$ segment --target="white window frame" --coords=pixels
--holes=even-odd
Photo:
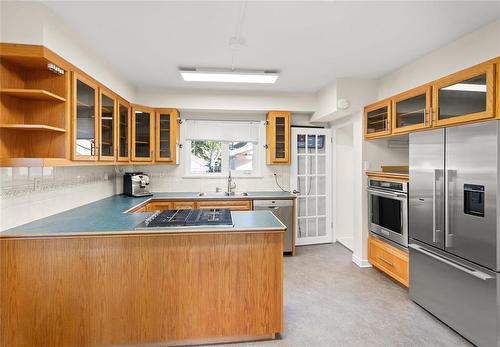
[[[183,177],[186,178],[221,178],[229,176],[229,142],[222,141],[222,150],[221,173],[191,173],[191,141],[197,141],[196,139],[189,140],[183,139],[182,141],[183,145],[182,147],[185,153],[184,158],[185,173]],[[259,139],[258,143],[254,143],[253,164],[253,170],[231,170],[231,177],[262,178],[262,172],[261,172],[263,161],[265,158],[264,145],[265,147],[265,127],[261,127],[259,131]],[[212,139],[212,141],[220,141],[216,139]],[[201,139],[199,141],[205,141]]]

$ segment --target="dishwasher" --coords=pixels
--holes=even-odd
[[[293,236],[292,234],[294,229],[293,226],[293,201],[288,199],[282,200],[254,200],[253,207],[254,210],[266,210],[270,211],[285,225],[287,229],[283,239],[284,253],[288,254],[292,254],[293,242]]]

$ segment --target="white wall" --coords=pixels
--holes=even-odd
[[[0,38],[2,42],[43,45],[50,49],[100,82],[126,99],[131,101],[135,99],[135,88],[116,74],[110,66],[97,57],[90,46],[86,44],[55,15],[44,5],[36,2],[2,1],[0,5],[0,15],[1,29]]]
[[[379,99],[382,99],[450,74],[461,70],[495,57],[500,56],[500,20],[496,21],[462,37],[455,41],[426,55],[421,58],[390,73],[379,80],[379,88],[378,93]]]
[[[144,105],[151,105],[157,107],[173,107],[178,108],[181,112],[198,111],[213,111],[230,112],[234,111],[241,112],[260,112],[264,114],[270,110],[287,110],[293,112],[300,112],[313,113],[316,107],[316,100],[314,94],[296,93],[256,92],[227,91],[177,90],[141,89],[136,96],[136,103]]]
[[[352,212],[354,200],[354,161],[353,124],[349,123],[340,126],[334,130],[333,136],[335,140],[335,151],[333,160],[335,161],[335,186],[336,188],[334,197],[335,201],[334,205],[336,209],[334,218],[335,232],[337,241],[341,243],[348,248],[352,250],[353,246],[354,225]]]
[[[122,185],[117,183],[114,166],[96,166],[94,167],[66,167],[54,168],[50,167],[42,168],[37,167],[31,168],[22,167],[18,168],[0,168],[0,231],[45,217],[104,198],[117,194],[122,193]]]

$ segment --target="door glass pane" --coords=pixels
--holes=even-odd
[[[327,194],[326,189],[326,176],[317,176],[318,183],[318,187],[317,194],[321,195],[325,195]]]
[[[326,236],[327,232],[326,227],[326,217],[321,217],[319,218],[318,219],[318,236]]]
[[[76,136],[76,154],[87,156],[94,155],[95,135],[95,90],[81,81],[77,80],[76,93],[77,102],[76,109],[76,119],[77,123]]]
[[[311,197],[313,198],[308,198],[307,205],[307,215],[310,216],[316,216],[316,197]]]
[[[298,221],[298,234],[299,238],[302,237],[306,237],[307,235],[307,223],[306,225],[307,219],[303,218],[299,218]]]
[[[299,175],[305,175],[306,173],[306,157],[304,156],[298,156],[297,159],[298,166],[297,167],[298,172],[296,173]]]
[[[285,118],[283,117],[276,117],[275,124],[275,154],[276,158],[285,158],[285,143],[286,135],[285,122]]]
[[[320,174],[325,174],[326,166],[326,156],[322,155],[324,156],[317,156],[317,173]]]
[[[308,142],[307,147],[308,149],[308,153],[316,153],[316,136],[314,135],[308,135]]]
[[[306,227],[308,228],[307,233],[308,237],[314,237],[318,235],[317,230],[317,219],[315,218],[308,218],[307,221],[308,226]]]
[[[101,102],[101,155],[106,156],[114,156],[113,150],[114,146],[113,142],[114,126],[114,100],[110,98],[105,95],[102,95]]]
[[[395,106],[396,108],[396,125],[398,128],[413,125],[422,124],[425,122],[426,106],[426,94],[422,94],[417,96],[396,102]]]
[[[401,221],[401,202],[398,200],[379,196],[371,195],[371,205],[372,211],[371,222],[396,233],[402,234]]]
[[[367,130],[368,134],[383,131],[387,129],[388,117],[388,108],[389,107],[385,106],[378,109],[371,111],[367,113]]]
[[[159,154],[161,158],[171,158],[171,150],[170,137],[171,129],[170,114],[160,114],[159,127],[160,127],[159,132],[159,144],[160,144],[159,148],[160,152]]]
[[[297,137],[297,153],[301,154],[305,153],[306,141],[306,135],[300,134],[298,134]]]
[[[326,215],[326,197],[324,196],[319,196],[317,202],[317,213],[319,216],[324,215]]]
[[[439,89],[439,119],[445,119],[475,113],[486,111],[487,96],[486,73],[478,76],[471,78],[449,86]]]
[[[310,155],[306,157],[308,157],[308,173],[311,174],[315,174],[316,172],[316,156]]]
[[[125,105],[120,105],[119,110],[119,157],[128,157],[128,142],[129,130],[129,126],[128,107],[124,106]]]
[[[150,113],[139,111],[135,111],[135,131],[136,135],[135,142],[135,147],[136,157],[149,158],[151,153],[150,144]]]
[[[325,152],[325,135],[318,135],[317,138],[317,150],[318,154],[324,154]]]

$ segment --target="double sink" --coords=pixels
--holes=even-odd
[[[237,197],[244,196],[248,196],[248,193],[246,192],[201,192],[197,194],[200,197],[221,197],[225,196],[232,197],[230,196]]]

